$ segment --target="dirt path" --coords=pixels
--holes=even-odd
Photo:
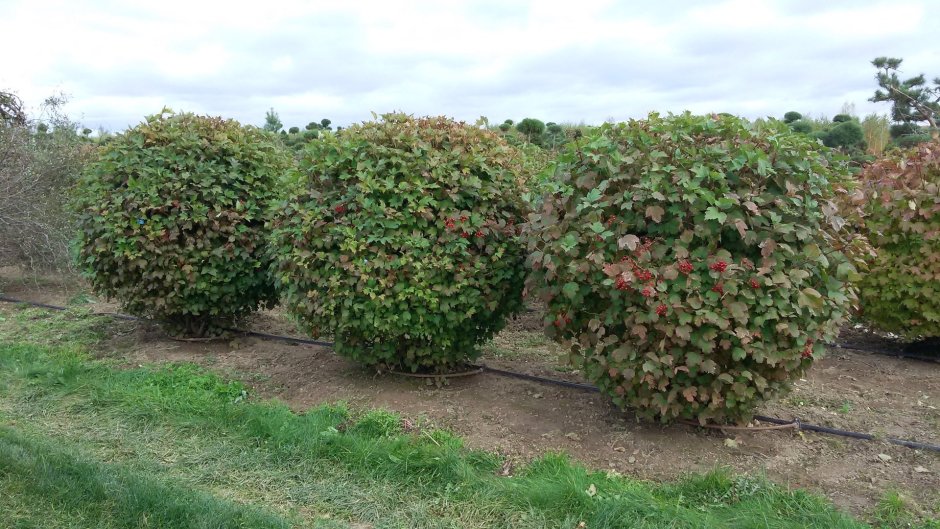
[[[103,345],[102,353],[135,362],[194,361],[235,375],[250,382],[260,394],[280,398],[298,411],[323,402],[347,401],[355,407],[380,407],[394,410],[417,422],[448,428],[462,435],[471,447],[496,451],[519,462],[549,451],[563,451],[591,467],[614,470],[644,479],[669,479],[691,471],[702,471],[722,466],[749,473],[764,473],[782,485],[808,488],[831,498],[836,504],[856,514],[869,513],[886,491],[897,490],[927,512],[940,510],[940,454],[918,451],[889,444],[790,431],[722,432],[679,425],[667,426],[640,421],[612,407],[598,394],[485,374],[454,380],[444,387],[427,386],[424,381],[372,373],[333,354],[330,349],[243,338],[210,344],[169,341],[159,330],[145,324],[115,323],[122,329]],[[940,365],[836,350],[816,364],[790,395],[764,406],[761,414],[888,436],[940,444]],[[539,316],[529,314],[502,334],[487,350],[483,360],[493,366],[529,373],[578,380],[553,361],[559,350],[532,331]],[[250,327],[268,332],[294,334],[292,325],[276,311],[256,316]],[[38,301],[58,303],[70,296],[15,285],[6,287],[7,294]],[[92,304],[93,310],[114,310],[113,305]]]

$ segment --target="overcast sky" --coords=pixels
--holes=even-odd
[[[691,1],[659,0],[637,2],[593,0],[542,1],[370,1],[326,2],[291,0],[209,2],[200,0],[86,1],[0,0],[0,88],[17,92],[32,110],[50,93],[65,92],[71,99],[67,112],[87,126],[119,131],[166,106],[262,124],[266,110],[273,106],[287,127],[327,118],[340,125],[370,119],[371,114],[399,110],[419,115],[442,114],[470,121],[486,115],[493,122],[534,116],[547,121],[596,123],[644,116],[650,111],[728,112],[749,117],[778,116],[789,110],[832,117],[846,102],[855,104],[857,113],[888,112],[887,105],[866,102],[875,88],[870,60],[879,55],[902,57],[904,74],[940,76],[940,10],[932,0],[856,1],[782,0]]]

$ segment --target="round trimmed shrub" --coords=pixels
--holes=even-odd
[[[803,119],[803,115],[801,113],[794,111],[790,111],[785,113],[783,119],[784,123],[791,123]]]
[[[200,336],[214,333],[223,324],[276,301],[276,292],[268,271],[271,262],[267,254],[265,225],[279,176],[287,172],[291,162],[266,132],[233,121],[165,110],[117,136],[100,149],[98,160],[91,164],[76,189],[80,237],[78,243],[80,266],[85,270],[95,292],[120,301],[127,312],[163,321],[174,332]]]
[[[273,238],[277,260],[275,275],[288,309],[311,335],[332,334],[336,352],[368,365],[391,369],[442,372],[477,356],[477,346],[503,328],[507,317],[521,309],[525,253],[519,226],[525,215],[521,154],[495,133],[439,117],[418,119],[402,114],[386,114],[379,121],[356,125],[309,145],[301,160],[301,178],[274,223]]]
[[[880,328],[913,339],[940,336],[940,142],[932,141],[906,151],[898,151],[864,168],[859,176],[865,196],[866,211],[865,226],[870,240],[877,253],[860,285],[861,310],[864,317]]]
[[[759,127],[730,116],[699,117],[688,114],[667,117],[651,114],[647,120],[604,126],[567,148],[558,160],[557,176],[569,191],[549,198],[540,212],[530,215],[529,292],[547,302],[546,332],[570,347],[571,361],[621,407],[632,407],[646,417],[741,421],[749,418],[755,405],[785,389],[789,380],[801,375],[835,335],[857,293],[847,281],[856,274],[853,262],[840,249],[861,244],[840,231],[843,222],[831,202],[849,174],[844,166],[831,163],[816,144],[776,120]]]

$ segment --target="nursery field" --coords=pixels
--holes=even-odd
[[[940,138],[862,159],[821,136],[798,131],[799,120],[749,120],[728,114],[650,114],[644,119],[573,130],[563,146],[513,141],[508,128],[396,113],[320,135],[295,152],[275,133],[222,118],[164,110],[122,133],[93,143],[50,144],[46,129],[18,122],[0,128],[24,162],[0,167],[13,197],[29,197],[48,155],[76,153],[74,166],[55,172],[25,208],[0,207],[0,324],[0,522],[10,527],[652,527],[940,527],[940,366],[935,348],[940,331]],[[832,133],[860,127],[850,115],[839,115]]]
[[[324,348],[241,337],[205,342],[171,340],[155,325],[88,316],[88,312],[116,312],[117,306],[95,300],[76,279],[22,280],[5,271],[3,293],[11,297],[74,307],[66,314],[0,303],[0,512],[7,512],[3,527],[163,527],[159,521],[128,521],[141,511],[199,527],[197,512],[228,527],[642,527],[855,527],[857,519],[881,527],[936,527],[940,504],[940,455],[877,441],[869,442],[788,430],[708,430],[684,424],[660,425],[618,410],[598,394],[486,374],[454,379],[442,386],[368,370]],[[836,349],[818,361],[788,396],[762,405],[760,414],[890,437],[936,443],[940,438],[940,365]],[[510,370],[583,383],[583,378],[559,361],[560,348],[542,335],[538,309],[517,319],[485,347],[484,364]],[[302,428],[282,426],[279,435],[242,431],[260,428],[257,417],[239,425],[217,415],[241,411],[201,409],[204,389],[256,407],[273,397],[309,421],[334,421],[323,429],[349,438],[334,451],[295,444]],[[291,322],[277,310],[254,315],[245,326],[263,332],[298,335]],[[845,329],[842,339],[871,346],[892,346],[857,329]],[[190,367],[191,363],[244,385],[246,392]],[[471,451],[453,449],[438,428],[456,434]],[[596,473],[591,475],[550,455],[559,452]],[[835,510],[802,493],[828,498]],[[84,350],[91,356],[79,361],[68,356]],[[40,518],[35,505],[54,506]]]

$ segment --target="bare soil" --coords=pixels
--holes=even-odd
[[[441,388],[424,380],[375,373],[335,355],[331,349],[241,337],[209,343],[180,342],[168,338],[156,327],[147,323],[115,322],[115,334],[102,345],[101,354],[134,362],[193,361],[244,379],[261,395],[282,400],[298,411],[326,402],[347,401],[353,408],[390,408],[418,424],[448,428],[462,435],[470,447],[496,451],[515,462],[523,462],[549,451],[564,451],[591,468],[610,469],[646,480],[668,480],[686,473],[724,467],[747,473],[763,473],[779,484],[813,490],[854,514],[869,514],[887,491],[898,491],[925,514],[940,511],[940,453],[915,450],[879,441],[864,441],[790,430],[725,431],[638,421],[632,414],[616,409],[598,394],[487,374],[454,379]],[[794,385],[792,393],[762,407],[760,414],[849,430],[940,445],[940,365],[835,348]],[[482,361],[493,367],[582,382],[557,360],[563,351],[540,335],[541,317],[537,311],[524,314],[486,347]],[[78,283],[12,281],[0,271],[0,292],[12,297],[50,303],[64,303],[82,290]],[[297,335],[290,321],[279,311],[267,311],[245,323],[254,331]],[[874,349],[898,350],[900,345],[884,337],[855,328],[844,331],[844,341]],[[114,305],[91,300],[90,309],[105,312],[117,310]]]

